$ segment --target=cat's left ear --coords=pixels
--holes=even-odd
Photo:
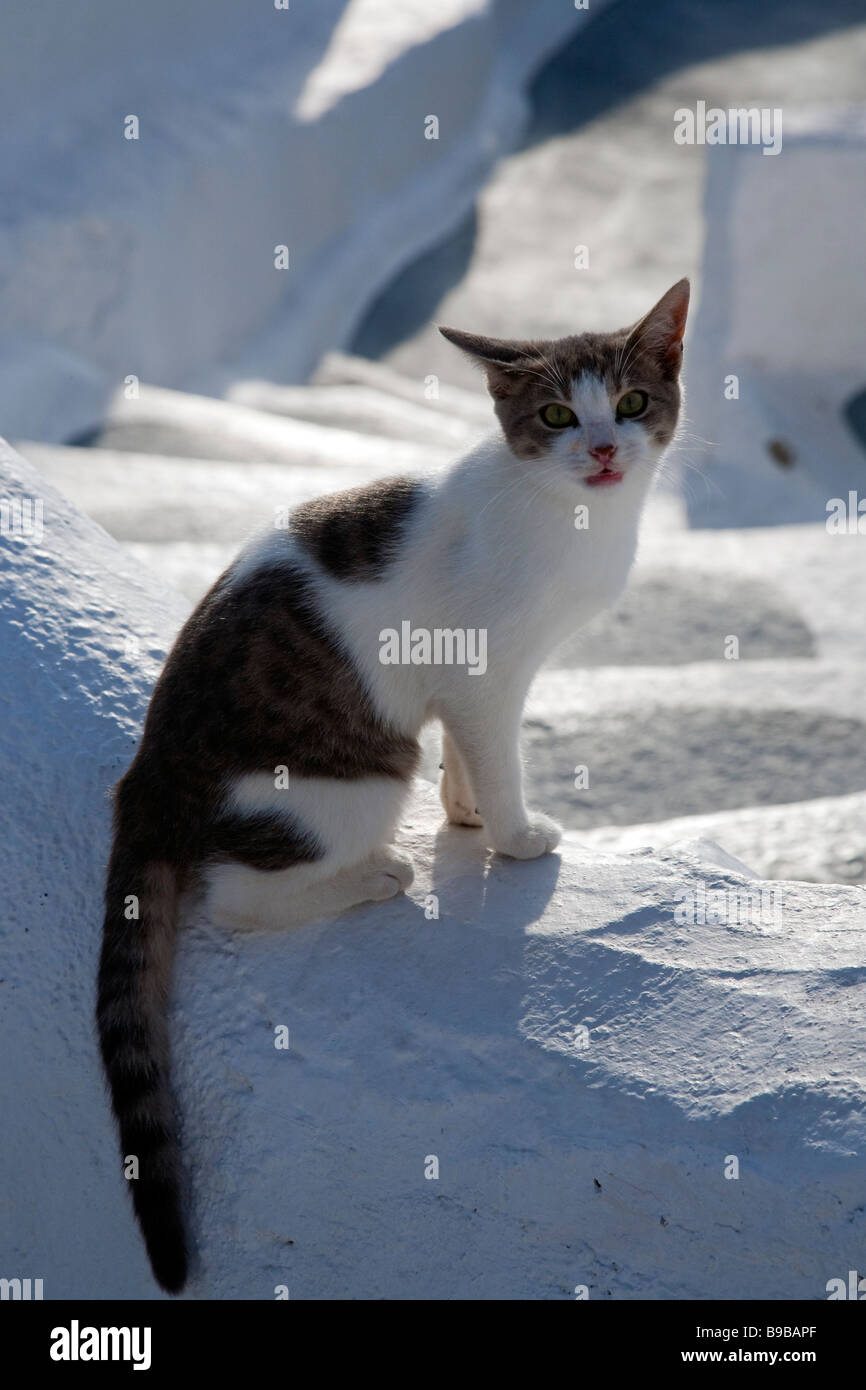
[[[683,349],[682,342],[685,330],[690,294],[690,281],[684,277],[668,290],[657,303],[629,332],[629,339],[639,339],[642,350],[656,357],[666,371],[677,374],[681,365]]]
[[[447,340],[457,346],[486,369],[489,391],[495,397],[507,396],[513,392],[521,372],[526,371],[529,365],[530,348],[528,344],[497,339],[440,326],[439,331]]]

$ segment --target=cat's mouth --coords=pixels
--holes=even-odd
[[[590,486],[599,487],[611,486],[622,481],[624,475],[622,471],[606,466],[595,473],[587,476],[582,480]]]

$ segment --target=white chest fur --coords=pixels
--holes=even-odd
[[[624,587],[635,552],[638,524],[649,478],[645,472],[630,474],[614,492],[587,498],[556,480],[547,487],[541,471],[537,485],[515,474],[507,448],[502,441],[489,441],[445,473],[430,479],[428,495],[411,519],[402,550],[381,580],[347,585],[318,572],[311,573],[324,611],[330,614],[379,709],[385,717],[414,733],[445,692],[480,683],[494,702],[504,683],[526,684],[552,649],[613,601]],[[435,641],[430,662],[383,662],[383,632],[406,632],[465,633],[468,651],[476,650],[483,633],[486,665],[471,675],[466,665],[435,661]]]

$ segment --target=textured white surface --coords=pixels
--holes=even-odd
[[[0,1072],[0,1108],[4,1117],[4,1141],[0,1149],[0,1264],[6,1277],[43,1277],[46,1298],[70,1294],[135,1297],[149,1292],[141,1260],[132,1240],[126,1194],[119,1189],[114,1149],[91,1022],[100,928],[100,901],[108,844],[110,809],[106,794],[133,754],[151,686],[185,610],[166,595],[157,577],[141,567],[93,522],[79,514],[29,466],[0,443],[1,496],[6,500],[37,499],[45,508],[42,540],[5,534],[0,539],[0,780],[4,788],[1,847],[3,890],[0,1030],[5,1063]]]
[[[772,806],[747,806],[727,811],[638,825],[583,830],[579,837],[585,845],[611,850],[632,850],[641,847],[664,847],[688,837],[705,836],[722,843],[733,855],[747,859],[750,866],[765,878],[866,884],[866,793],[858,792],[847,795]]]

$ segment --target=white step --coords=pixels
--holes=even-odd
[[[442,462],[453,456],[453,450],[437,445],[376,438],[368,434],[278,416],[227,401],[144,385],[140,386],[138,396],[128,400],[121,391],[114,395],[101,427],[94,433],[92,442],[104,448],[143,453],[240,462],[345,465],[356,468],[367,467],[377,474],[385,459],[395,471],[415,470]]]
[[[601,827],[570,835],[586,846],[617,852],[632,852],[646,846],[658,852],[676,843],[695,838],[707,838],[722,844],[729,853],[745,861],[762,878],[804,880],[814,882],[866,883],[866,793],[860,792],[845,796],[820,798],[789,804],[750,807],[638,825]]]
[[[483,388],[475,392],[434,379],[428,383],[424,377],[412,378],[383,363],[365,358],[331,351],[323,357],[312,379],[313,384],[324,385],[356,384],[380,391],[392,397],[423,405],[428,408],[439,408],[447,414],[459,417],[482,428],[492,425],[494,419],[491,399]]]
[[[464,451],[484,433],[484,429],[455,414],[439,411],[375,388],[362,385],[304,386],[282,386],[263,381],[240,381],[228,389],[226,399],[239,405],[324,426],[450,450],[455,455]],[[486,429],[493,430],[495,423],[491,411]]]

